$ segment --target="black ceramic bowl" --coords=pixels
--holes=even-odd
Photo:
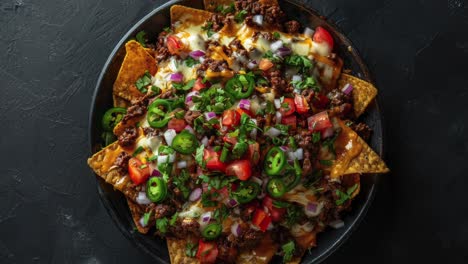
[[[170,24],[169,7],[174,4],[180,4],[201,9],[203,8],[202,0],[173,0],[152,11],[144,17],[125,34],[111,53],[101,72],[92,101],[90,117],[90,142],[92,154],[98,151],[101,143],[100,137],[102,130],[100,126],[103,113],[112,106],[112,87],[125,54],[124,44],[138,32],[142,30],[146,31],[150,37],[155,38],[162,29]],[[106,183],[98,177],[97,184],[99,194],[106,209],[122,233],[138,247],[161,263],[169,263],[169,257],[164,240],[150,235],[143,235],[134,230],[134,225],[125,198],[121,193],[114,190],[112,186]],[[303,257],[303,263],[317,263],[323,260],[337,249],[350,235],[364,216],[373,199],[377,179],[375,175],[367,175],[361,178],[361,192],[354,202],[352,210],[344,217],[345,227],[337,230],[329,229],[318,235],[317,247]],[[334,37],[336,44],[336,51],[345,63],[344,69],[350,69],[354,75],[370,81],[370,73],[354,48],[348,49],[352,44],[335,26],[324,20],[315,12],[300,5],[290,0],[280,2],[282,8],[289,18],[298,20],[304,26],[314,27],[320,25],[328,29]],[[373,149],[381,155],[383,151],[382,140],[382,117],[376,101],[362,119],[374,130],[370,144]],[[281,259],[274,259],[274,263],[281,263]]]

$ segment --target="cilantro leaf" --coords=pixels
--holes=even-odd
[[[205,26],[204,26],[201,28],[207,32],[207,36],[210,37],[215,33],[213,30],[213,22],[207,22]]]
[[[275,39],[280,39],[281,36],[279,32],[275,32],[274,31],[273,36]]]
[[[236,14],[234,18],[237,23],[242,23],[247,15],[249,13],[246,10],[242,10]]]
[[[198,244],[193,244],[195,243],[188,242],[186,245],[186,247],[185,252],[186,256],[191,257],[195,257],[197,253],[198,249]]]
[[[204,154],[204,147],[206,147],[202,144],[196,149],[195,159],[198,165],[199,165],[203,168],[207,167],[206,166],[206,160],[205,162],[203,158]]]
[[[358,184],[354,184],[354,185],[348,188],[346,192],[347,194],[351,196],[356,190],[358,188]]]
[[[146,70],[145,74],[136,81],[135,85],[138,90],[143,93],[147,93],[147,86],[151,84],[151,74],[147,71]]]
[[[320,164],[324,165],[325,166],[331,166],[333,165],[333,161],[331,160],[319,160]]]
[[[270,61],[274,63],[278,63],[282,61],[282,58],[279,56],[275,54],[270,50],[266,52],[263,56],[263,58],[269,59]]]
[[[293,81],[292,83],[295,88],[300,90],[311,89],[312,89],[317,92],[320,91],[320,87],[319,87],[318,83],[314,77],[308,77],[304,80],[300,81]]]
[[[140,153],[144,151],[144,148],[141,146],[140,146],[132,153],[132,157],[135,157]]]
[[[166,233],[167,231],[168,226],[169,222],[167,218],[165,216],[164,218],[158,219],[156,221],[156,226],[157,230],[158,230],[162,233]]]
[[[306,72],[312,68],[313,66],[312,62],[305,56],[298,55],[296,54],[292,54],[294,55],[287,56],[285,59],[285,64],[292,66],[298,67],[302,73]]]
[[[173,30],[169,27],[164,27],[163,30],[167,33],[169,33]]]
[[[312,142],[315,143],[319,142],[321,138],[321,133],[319,132],[314,132],[312,135]]]
[[[143,217],[143,224],[144,226],[148,225],[149,217],[150,219],[151,212],[148,212],[144,214]]]
[[[177,220],[178,216],[178,212],[177,212],[171,217],[171,221],[170,219],[169,224],[172,226],[174,226]]]
[[[186,61],[184,61],[186,66],[189,67],[193,67],[195,65],[201,63],[197,60],[196,60],[193,58],[189,56],[184,60]]]
[[[282,249],[284,254],[283,258],[283,262],[288,262],[292,259],[295,249],[295,244],[292,240],[287,243],[283,245],[282,244]]]
[[[136,40],[144,47],[146,47],[146,33],[145,31],[141,31],[136,34]]]
[[[192,79],[185,84],[181,83],[172,83],[172,85],[176,90],[180,90],[187,91],[191,89],[194,85],[196,80],[194,79]]]

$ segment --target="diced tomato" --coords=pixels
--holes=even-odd
[[[286,116],[290,115],[294,113],[296,109],[294,99],[290,98],[284,98],[283,102],[281,103],[281,107],[279,110],[283,116],[283,117]]]
[[[254,114],[249,110],[238,108],[236,110],[242,117],[243,112],[244,113],[251,117],[254,117]]]
[[[168,50],[172,55],[179,54],[184,48],[184,46],[182,42],[177,36],[171,35],[172,36],[168,36],[166,40]]]
[[[294,100],[294,101],[296,108],[296,112],[300,114],[304,114],[308,112],[310,108],[308,103],[304,96],[297,94],[296,93]]]
[[[204,149],[204,156],[203,158],[206,163],[206,167],[208,170],[212,170],[224,172],[226,169],[226,165],[225,163],[220,161],[220,152],[216,152],[212,150],[208,149]]]
[[[257,208],[252,219],[252,223],[258,227],[261,231],[265,232],[271,222],[271,217],[262,209]]]
[[[237,111],[230,109],[223,111],[222,122],[222,124],[225,126],[231,127],[236,126],[240,124],[240,115]]]
[[[327,43],[330,49],[330,51],[332,51],[334,46],[334,42],[333,38],[329,32],[325,29],[324,28],[319,26],[320,27],[317,27],[313,36],[313,41],[319,43],[323,43],[323,42]]]
[[[139,185],[145,182],[149,178],[150,172],[149,167],[145,164],[142,163],[139,159],[135,158],[130,158],[128,162],[128,169],[129,175],[132,181],[137,185]]]
[[[323,131],[327,129],[328,128],[332,127],[332,124],[329,118],[327,111],[323,111],[308,118],[308,126],[309,130],[314,132],[317,131]]]
[[[181,132],[187,125],[186,121],[182,119],[178,119],[174,118],[168,122],[168,129],[173,129],[177,132]]]
[[[280,222],[286,212],[286,208],[279,208],[274,206],[273,203],[274,200],[270,197],[268,196],[269,195],[265,196],[262,202],[262,205],[268,209],[271,215],[271,218],[273,222]]]
[[[218,254],[218,250],[217,246],[215,242],[206,242],[201,239],[200,239],[198,243],[198,249],[196,257],[202,263],[214,263],[216,260]]]
[[[321,109],[325,109],[327,108],[330,101],[330,99],[329,98],[322,94],[316,94],[314,97],[313,101],[313,105],[317,108]]]
[[[294,115],[289,115],[291,116],[286,116],[282,117],[281,122],[282,124],[287,125],[291,127],[291,129],[296,129],[297,123],[297,117]]]
[[[253,165],[257,165],[260,159],[260,148],[259,143],[256,142],[249,145],[246,155],[247,159],[250,160]]]
[[[204,83],[203,82],[201,78],[198,78],[195,83],[193,87],[193,91],[199,91],[205,88],[206,88],[211,84],[208,81]]]
[[[232,145],[233,147],[236,143],[237,144],[238,141],[236,137],[231,137],[228,135],[227,135],[223,137],[223,141]]]
[[[252,173],[251,164],[249,160],[238,160],[229,164],[226,168],[226,175],[230,175],[238,177],[239,179],[244,181],[245,180],[249,179]]]
[[[266,58],[262,59],[259,63],[259,69],[263,71],[266,71],[272,68],[275,65],[268,59],[264,59]]]

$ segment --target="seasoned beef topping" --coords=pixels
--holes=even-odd
[[[136,117],[143,116],[146,112],[146,106],[148,102],[147,99],[143,99],[129,107],[125,116],[123,117],[122,122],[124,124],[125,124],[130,120]]]
[[[114,165],[120,167],[118,168],[122,171],[127,171],[128,169],[128,162],[130,158],[130,154],[129,156],[126,152],[122,151],[117,157],[115,161],[114,160]]]
[[[164,204],[157,204],[155,207],[154,211],[155,218],[158,219],[169,216],[173,215],[175,213],[175,209],[173,206]]]
[[[295,34],[299,32],[301,26],[300,26],[299,22],[295,21],[296,20],[292,20],[285,23],[285,30],[286,32],[291,34]]]
[[[137,129],[134,127],[127,127],[122,134],[118,137],[119,145],[123,147],[129,147],[133,145],[138,136]]]
[[[358,135],[366,141],[368,141],[370,138],[372,131],[372,130],[367,124],[363,123],[358,123],[356,124],[352,124],[351,127]]]
[[[184,118],[188,125],[193,125],[193,121],[201,115],[201,112],[199,111],[194,111],[190,110],[185,113]]]

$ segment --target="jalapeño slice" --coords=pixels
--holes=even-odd
[[[105,131],[112,132],[112,131],[117,124],[118,123],[123,119],[123,117],[126,113],[126,109],[124,108],[119,107],[115,107],[107,110],[103,116],[102,121],[102,126],[104,130]]]
[[[287,191],[289,191],[295,187],[299,184],[302,178],[302,170],[300,166],[298,159],[294,160],[294,165],[293,170],[290,170],[287,175],[287,176],[283,178],[287,188]]]
[[[225,86],[226,91],[237,99],[244,99],[248,97],[253,93],[255,84],[255,81],[253,77],[249,75],[237,75],[232,78],[228,80]]]
[[[203,237],[208,240],[212,240],[216,238],[220,235],[222,231],[222,227],[220,224],[216,223],[212,223],[208,225],[203,229],[202,234]]]
[[[198,142],[196,136],[185,130],[180,133],[174,137],[171,147],[178,152],[184,154],[190,154],[194,152],[197,148],[198,146]]]
[[[265,159],[265,171],[267,175],[271,176],[280,174],[286,164],[286,156],[283,150],[282,150],[278,147],[272,147],[267,153]]]
[[[251,201],[256,198],[260,191],[260,186],[258,183],[250,181],[243,181],[245,182],[241,182],[240,186],[237,189],[233,194],[234,198],[241,204],[250,202]]]
[[[172,110],[170,102],[167,100],[161,99],[157,99],[149,106],[147,116],[147,120],[150,126],[156,128],[161,128],[165,126],[169,121],[171,119],[166,115]]]
[[[167,195],[167,184],[165,180],[161,178],[157,177],[153,177],[148,180],[147,184],[146,189],[147,198],[153,202],[157,203],[165,199]]]
[[[267,191],[272,197],[277,198],[281,197],[282,196],[286,193],[287,189],[287,187],[284,181],[278,178],[271,178],[267,184]]]

